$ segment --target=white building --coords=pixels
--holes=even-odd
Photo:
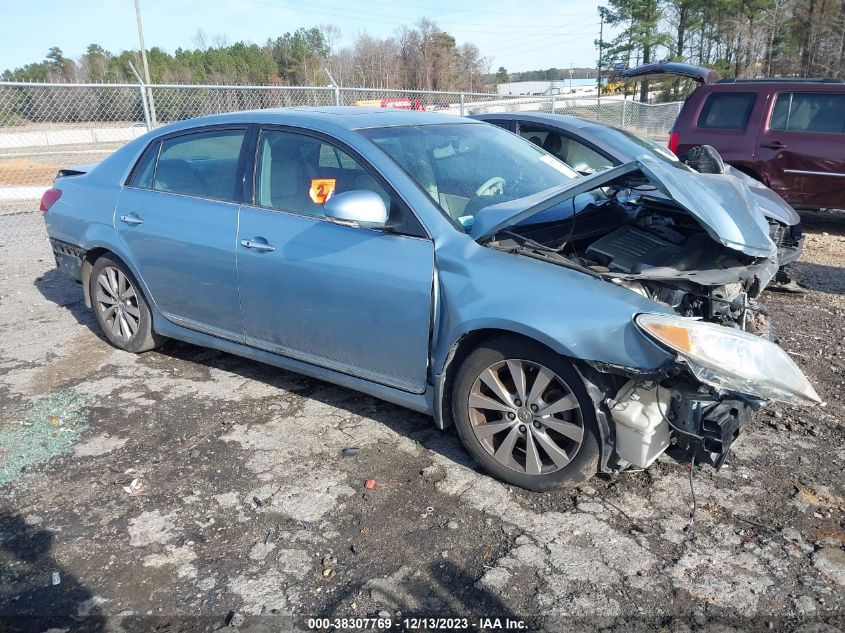
[[[568,91],[568,86],[564,80],[557,80],[555,81],[528,81],[501,83],[497,85],[497,94],[504,95],[542,95],[559,94],[564,91]]]
[[[595,89],[596,79],[577,78],[546,81],[528,81],[501,83],[497,85],[497,95],[535,96],[564,95],[582,89]]]

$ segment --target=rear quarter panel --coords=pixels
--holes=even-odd
[[[132,269],[123,245],[114,228],[114,214],[121,186],[138,157],[150,140],[149,134],[125,145],[85,174],[57,178],[53,186],[62,192],[61,198],[44,214],[45,224],[49,237],[74,245],[85,251],[102,248],[113,252]],[[143,285],[137,270],[131,270]],[[80,274],[72,275],[80,281]]]
[[[81,247],[87,250],[103,244],[117,242],[113,226],[113,214],[120,188],[114,183],[100,183],[86,175],[59,178],[53,186],[62,191],[62,196],[45,215],[45,222],[49,236]]]

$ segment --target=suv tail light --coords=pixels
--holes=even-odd
[[[668,149],[677,155],[677,153],[679,142],[679,134],[676,130],[669,133],[668,145]]]
[[[59,200],[62,194],[61,190],[51,188],[44,192],[41,199],[39,209],[41,213],[46,213],[55,202]]]

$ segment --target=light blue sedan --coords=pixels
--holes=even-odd
[[[672,443],[720,466],[752,411],[770,400],[809,404],[820,400],[803,373],[777,345],[746,331],[748,306],[725,311],[717,298],[696,295],[697,282],[729,269],[773,270],[776,252],[747,192],[718,180],[705,187],[656,163],[632,162],[583,179],[536,145],[494,126],[444,114],[361,108],[300,109],[235,113],[179,122],[156,130],[128,144],[97,165],[63,169],[41,204],[58,266],[79,282],[106,338],[118,348],[135,353],[154,349],[171,338],[221,350],[332,382],[433,416],[440,429],[454,423],[466,448],[487,471],[506,482],[542,491],[631,466],[646,467]],[[742,207],[727,219],[718,215],[726,204]]]

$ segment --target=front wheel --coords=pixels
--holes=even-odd
[[[135,278],[123,263],[107,256],[102,256],[94,262],[89,281],[89,291],[98,324],[109,342],[114,346],[125,351],[139,353],[153,349],[161,345],[167,339],[152,332],[152,320],[150,310]]]
[[[452,407],[457,430],[466,449],[489,473],[501,480],[533,491],[543,491],[577,484],[587,480],[597,471],[599,455],[599,435],[594,406],[578,373],[565,358],[536,343],[509,337],[499,337],[483,343],[465,359],[458,371],[452,392]]]

